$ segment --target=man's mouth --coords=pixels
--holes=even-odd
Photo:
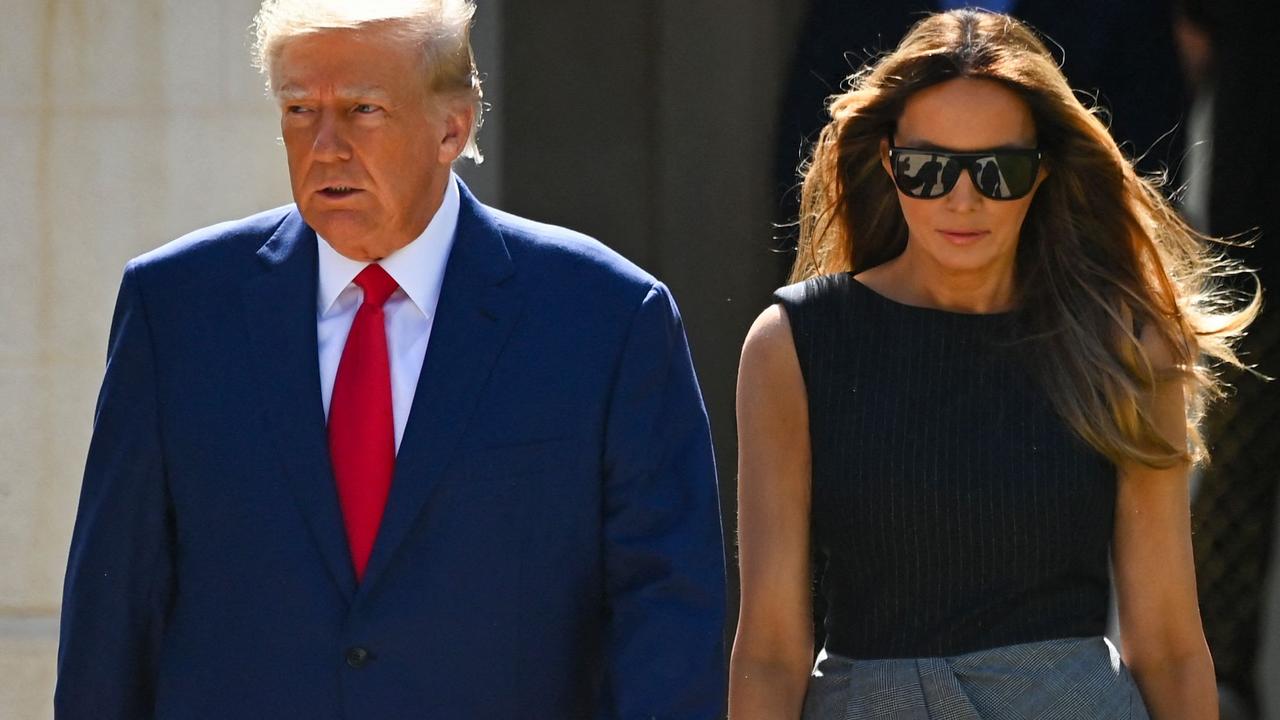
[[[322,188],[319,192],[324,196],[332,198],[338,198],[347,197],[361,191],[351,186],[343,185],[332,185]]]

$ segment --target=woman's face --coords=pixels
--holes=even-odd
[[[947,272],[1012,272],[1021,226],[1036,190],[1047,174],[1041,165],[1030,193],[1016,200],[993,200],[977,192],[969,172],[961,172],[951,192],[934,199],[913,198],[898,190],[898,197],[909,231],[907,253],[919,253]],[[1036,147],[1036,129],[1028,106],[1017,94],[999,83],[986,79],[958,78],[918,91],[907,100],[892,141],[897,147],[965,152]],[[881,143],[882,164],[892,178],[887,141]]]

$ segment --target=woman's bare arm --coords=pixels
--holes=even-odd
[[[1119,468],[1113,556],[1123,655],[1139,686],[1153,719],[1217,719],[1218,705],[1212,660],[1205,640],[1198,607],[1190,527],[1188,466],[1184,464],[1161,470],[1130,461]],[[1183,390],[1179,379],[1159,380],[1148,405],[1158,429],[1174,447],[1183,447],[1187,441]],[[1169,351],[1147,332],[1142,341],[1155,368],[1168,368],[1172,363]]]
[[[769,307],[750,329],[742,353],[737,387],[739,554],[742,593],[738,627],[731,658],[729,712],[731,720],[799,718],[813,660],[809,527],[811,468],[807,398],[788,319],[780,305]]]

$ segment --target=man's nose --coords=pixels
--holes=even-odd
[[[347,139],[346,129],[341,119],[331,112],[322,112],[313,145],[313,152],[317,160],[329,161],[350,159],[351,154],[351,147]]]

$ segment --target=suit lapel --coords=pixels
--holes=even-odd
[[[346,600],[352,600],[356,584],[330,464],[319,379],[316,320],[317,270],[316,236],[295,210],[289,213],[270,239],[257,253],[264,264],[264,272],[246,282],[243,291],[249,334],[256,353],[268,427],[283,462],[287,482],[329,571]]]
[[[464,429],[493,366],[521,311],[521,294],[513,265],[499,228],[461,182],[461,203],[455,240],[447,265],[432,331],[397,460],[390,494],[372,554],[356,598],[363,597],[374,587],[418,518]]]

